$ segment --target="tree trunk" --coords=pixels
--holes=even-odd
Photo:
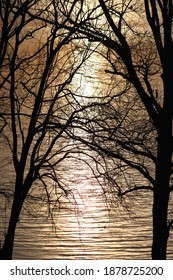
[[[166,117],[162,119],[158,135],[158,149],[156,169],[156,184],[154,188],[153,216],[153,236],[152,255],[152,259],[162,260],[166,259],[167,243],[169,233],[168,228],[168,213],[169,193],[169,189],[171,170],[172,143],[172,121],[170,116],[168,120]]]
[[[5,260],[11,260],[12,258],[13,248],[14,244],[14,240],[16,227],[19,217],[21,209],[21,205],[19,200],[14,199],[14,200],[11,212],[7,234],[6,234],[4,243],[0,252],[0,259]]]
[[[5,240],[1,251],[0,254],[0,259],[3,260],[11,260],[12,258],[13,247],[14,243],[14,239],[16,224],[13,222],[12,222],[9,227],[7,235],[5,236]]]
[[[168,236],[167,215],[169,197],[169,193],[163,185],[161,189],[160,185],[154,192],[153,216],[153,236],[152,255],[152,259],[162,260],[166,259],[167,243]]]

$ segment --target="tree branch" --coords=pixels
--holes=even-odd
[[[121,192],[121,190],[119,190],[118,195],[120,197],[121,197],[127,194],[128,193],[130,193],[134,191],[143,190],[149,190],[153,191],[153,187],[149,186],[137,186],[135,187],[131,188],[133,189],[129,189],[125,191]]]

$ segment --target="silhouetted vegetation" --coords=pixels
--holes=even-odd
[[[170,194],[173,189],[171,181],[172,171],[172,152],[173,84],[172,80],[173,74],[173,42],[172,33],[173,5],[172,0],[162,1],[153,0],[137,1],[111,1],[98,0],[93,3],[86,1],[88,5],[83,14],[83,19],[78,27],[78,32],[87,38],[91,42],[100,44],[97,51],[107,62],[106,72],[110,75],[111,90],[104,96],[108,103],[104,106],[98,101],[94,108],[92,104],[93,115],[86,114],[81,122],[83,127],[88,128],[89,139],[76,138],[107,158],[107,163],[110,159],[114,160],[114,168],[105,174],[121,199],[127,193],[143,189],[149,191],[149,195],[153,196],[153,234],[152,259],[166,259],[167,242],[173,221],[171,215],[168,216],[168,210]],[[68,22],[73,23],[72,17]]]
[[[168,212],[170,201],[170,194],[173,189],[171,180],[172,172],[172,155],[173,81],[173,40],[172,35],[173,5],[172,0],[128,0],[66,1],[46,1],[30,0],[14,1],[0,1],[0,25],[2,30],[0,45],[0,91],[0,129],[1,137],[6,143],[11,154],[15,178],[15,185],[13,189],[11,212],[8,229],[1,252],[1,258],[10,259],[12,254],[15,231],[22,207],[28,195],[34,186],[42,190],[41,197],[47,197],[46,204],[50,204],[50,194],[47,182],[47,178],[55,182],[54,194],[59,188],[65,196],[69,192],[61,183],[55,170],[59,162],[68,156],[72,148],[66,141],[69,137],[85,145],[102,156],[106,165],[105,177],[109,183],[108,187],[121,199],[128,193],[146,190],[149,196],[153,197],[153,232],[152,259],[166,259],[167,244],[169,233],[173,223],[173,217]],[[110,78],[110,87],[94,98],[88,98],[88,102],[82,105],[72,91],[70,84],[76,72],[92,51],[100,55],[105,61],[105,72]],[[9,195],[3,187],[0,195]]]
[[[70,25],[72,30],[68,31],[62,27],[66,21],[60,9],[63,5],[63,9],[69,10],[69,16],[73,9],[73,5],[67,2],[63,4],[53,1],[39,1],[35,0],[15,1],[0,1],[0,25],[2,30],[1,34],[0,49],[0,75],[1,83],[0,87],[1,93],[1,111],[0,118],[1,126],[0,130],[1,134],[1,139],[4,143],[7,152],[12,161],[12,168],[14,176],[14,185],[10,189],[1,185],[0,195],[6,197],[10,198],[11,207],[7,230],[1,252],[1,259],[11,259],[12,255],[15,232],[19,217],[26,200],[41,199],[47,206],[48,212],[52,210],[50,206],[52,199],[54,204],[58,204],[58,196],[70,196],[68,188],[63,184],[57,171],[58,165],[62,160],[68,157],[73,147],[65,141],[67,137],[66,131],[70,126],[73,120],[76,110],[80,110],[78,103],[73,94],[70,85],[74,75],[87,57],[87,49],[81,52],[72,41],[75,33],[75,24]],[[49,24],[50,19],[54,24]]]

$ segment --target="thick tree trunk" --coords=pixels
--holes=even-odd
[[[5,238],[4,243],[0,252],[0,259],[5,260],[11,260],[12,258],[13,249],[14,243],[15,232],[17,223],[18,222],[21,209],[20,203],[19,199],[17,202],[17,199],[14,199],[13,205],[12,207],[11,214],[9,222],[8,230],[6,235]]]
[[[172,122],[171,117],[167,118],[166,117],[162,119],[158,136],[158,149],[156,169],[156,184],[154,190],[153,214],[153,236],[152,255],[152,259],[158,259],[162,260],[166,259],[167,242],[169,233],[168,230],[168,213],[169,193],[169,189],[171,170],[172,143]]]
[[[14,238],[16,225],[14,222],[10,224],[7,235],[6,235],[5,239],[0,255],[0,259],[3,260],[11,260],[12,258],[13,247],[14,243]]]
[[[160,186],[159,186],[157,190],[154,191],[154,195],[153,214],[153,236],[152,255],[152,259],[155,259],[162,260],[166,259],[167,243],[168,236],[167,215],[169,197],[169,193],[166,187],[165,189],[162,185],[162,190]]]

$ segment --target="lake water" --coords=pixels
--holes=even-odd
[[[123,207],[118,199],[105,192],[106,186],[100,185],[93,175],[90,168],[82,161],[75,159],[71,159],[67,161],[64,161],[59,171],[71,191],[69,196],[60,198],[61,203],[60,208],[58,203],[52,208],[54,217],[50,217],[47,210],[44,205],[36,201],[25,208],[20,218],[16,232],[13,257],[15,259],[55,259],[59,260],[66,259],[151,259],[152,233],[152,193],[142,191],[126,196]],[[0,198],[0,209],[2,214],[0,221],[0,240],[3,241],[6,230],[7,224],[6,216],[8,216],[8,204],[1,195]],[[14,177],[7,164],[7,168],[0,168],[1,187],[10,187],[14,182]],[[95,70],[89,68],[88,71],[96,71],[89,74],[91,75],[85,78],[89,80],[85,86],[86,80],[83,85],[86,94],[98,89],[91,79],[95,77],[97,81],[99,69]],[[168,250],[167,259],[173,259],[173,232],[169,239]],[[2,153],[0,159],[3,166],[10,160],[6,154],[6,162],[2,160]],[[4,150],[3,145],[0,150]],[[6,181],[8,178],[8,186]]]
[[[66,174],[69,174],[68,182],[73,190],[74,195],[76,202],[72,198],[63,202],[61,211],[55,211],[54,216],[54,221],[56,228],[56,235],[52,227],[52,220],[45,217],[46,212],[44,208],[33,217],[25,212],[22,216],[16,232],[16,237],[15,241],[14,254],[14,259],[146,259],[150,258],[151,242],[151,199],[147,198],[147,194],[143,193],[139,196],[132,196],[127,199],[126,205],[130,204],[131,213],[121,207],[116,200],[112,204],[112,208],[109,202],[106,203],[102,188],[100,186],[92,176],[91,170],[77,161],[70,164],[71,168],[66,169]]]
[[[44,207],[42,208],[36,204],[30,208],[30,215],[25,210],[22,214],[16,232],[13,259],[58,259],[56,260],[70,259],[150,259],[152,239],[152,229],[151,225],[152,221],[151,214],[152,200],[148,192],[139,192],[135,195],[127,196],[124,204],[127,208],[123,208],[116,198],[113,202],[105,200],[105,196],[101,187],[94,178],[90,169],[83,162],[76,160],[71,160],[70,164],[63,164],[62,169],[62,174],[64,173],[70,187],[73,191],[75,202],[72,196],[69,200],[63,198],[62,206],[60,210],[55,208],[54,215],[54,224],[56,228],[56,233],[52,226],[52,220],[48,218]],[[173,258],[172,236],[171,235],[168,251],[168,259]],[[1,220],[1,241],[3,238],[3,232],[5,219]],[[63,169],[66,165],[66,170]]]

